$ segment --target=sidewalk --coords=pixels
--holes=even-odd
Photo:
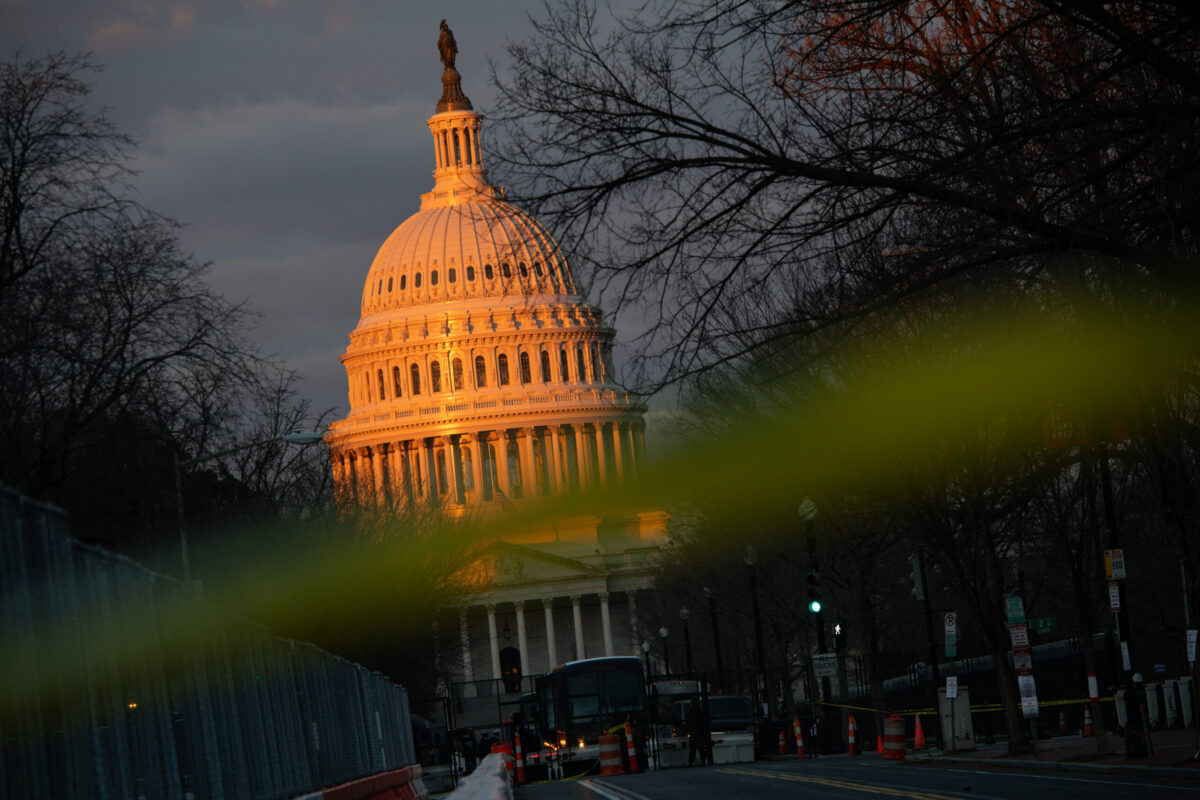
[[[981,766],[1026,769],[1053,769],[1076,772],[1133,774],[1200,779],[1200,760],[1193,759],[1198,747],[1196,730],[1161,730],[1153,733],[1154,758],[1126,758],[1124,738],[1111,734],[1107,736],[1113,753],[1103,756],[1098,755],[1095,738],[1071,735],[1039,740],[1036,753],[1010,756],[1006,744],[980,745],[975,749],[943,754],[935,750],[909,751],[906,759],[932,765],[936,763],[971,764]]]

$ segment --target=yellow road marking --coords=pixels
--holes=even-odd
[[[880,786],[836,779],[752,770],[728,768],[720,768],[719,772],[780,780],[796,781],[817,784],[833,788],[845,789],[889,796],[909,798],[913,800],[957,800],[959,799],[948,795]]]

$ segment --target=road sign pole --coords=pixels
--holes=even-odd
[[[938,700],[938,690],[940,683],[937,650],[934,631],[933,614],[928,583],[921,546],[918,541],[917,552],[922,583],[925,589],[923,601],[932,676],[931,684],[935,724],[935,735],[939,750],[944,750],[944,746],[940,710]]]

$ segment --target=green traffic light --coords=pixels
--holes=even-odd
[[[809,611],[812,613],[819,613],[821,610],[821,602],[818,600],[812,600],[808,605]]]

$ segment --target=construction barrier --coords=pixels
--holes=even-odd
[[[613,776],[625,774],[620,751],[620,738],[614,734],[606,733],[599,736],[600,776]]]
[[[913,747],[914,750],[921,750],[925,749],[927,745],[920,718],[920,714],[917,714],[915,720],[914,746]]]
[[[520,732],[518,731],[515,736],[515,750],[516,780],[517,784],[522,784],[526,783],[525,772],[525,763],[524,759]]]
[[[805,758],[803,737],[798,715],[794,715],[793,726],[795,736],[798,758],[802,760]]]
[[[1082,737],[1091,737],[1095,736],[1093,720],[1090,709],[1090,706],[1085,706],[1084,711],[1084,718],[1082,732]]]
[[[883,745],[884,749],[883,758],[890,760],[904,760],[906,755],[906,737],[904,720],[900,717],[893,715],[885,719],[884,724]]]
[[[630,772],[634,773],[639,771],[639,765],[637,757],[635,743],[629,720],[627,719],[624,726],[627,746],[627,754]]]
[[[779,732],[778,741],[778,749],[777,751],[779,755],[784,755],[786,751],[785,734],[782,728]]]
[[[854,716],[850,714],[848,725],[848,755],[853,756],[857,755],[856,742],[856,726]]]

